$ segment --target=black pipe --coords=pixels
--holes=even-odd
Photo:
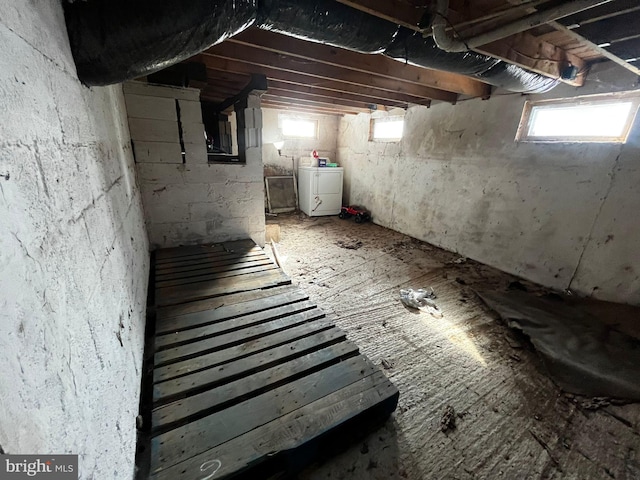
[[[98,0],[66,1],[65,13],[71,46],[80,80],[87,85],[107,85],[146,75],[186,59],[255,24],[261,28],[319,43],[323,43],[364,53],[381,53],[396,59],[424,67],[472,76],[484,82],[516,92],[538,93],[550,90],[559,82],[496,59],[471,52],[451,53],[440,50],[430,38],[424,38],[418,33],[332,0],[218,0]]]
[[[66,0],[65,5],[65,16],[70,43],[79,79],[86,85],[109,85],[149,74],[180,62],[249,27],[255,22],[257,11],[257,0],[181,0],[76,0],[72,2]]]

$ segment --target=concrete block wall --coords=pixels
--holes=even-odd
[[[184,162],[193,163],[207,163],[206,145],[198,89],[159,86],[138,82],[126,82],[124,88],[127,112],[136,163],[169,163],[180,164]],[[183,160],[180,130],[182,130],[182,142],[184,146],[185,157]]]
[[[4,109],[0,125],[0,344],[0,447],[5,453],[33,454],[62,453],[79,454],[79,479],[133,478],[138,407],[144,336],[149,257],[140,193],[137,185],[121,86],[86,89],[78,80],[70,50],[60,1],[24,2],[0,0],[0,103]]]
[[[198,90],[131,83],[125,85],[125,94],[137,165],[136,169],[141,188],[151,248],[158,248],[250,238],[264,246],[264,187],[262,177],[261,135],[262,121],[259,96],[251,94],[244,112],[247,124],[242,133],[245,137],[246,151],[246,164],[208,163],[199,100]],[[180,118],[185,144],[185,160],[180,154],[180,144],[175,141],[178,135],[178,120],[175,105],[176,99],[179,105]],[[173,111],[168,107],[173,102]]]
[[[345,200],[369,207],[377,223],[547,286],[611,301],[640,304],[640,226],[636,218],[640,207],[640,194],[634,185],[640,184],[640,118],[636,122],[628,144],[529,144],[513,142],[526,96],[496,95],[488,101],[468,100],[455,105],[437,104],[430,108],[415,106],[406,111],[404,139],[396,143],[368,142],[370,115],[346,116],[341,121],[338,142],[338,159],[345,167]],[[559,87],[549,94],[532,98],[550,98],[637,88],[637,79],[618,67],[602,67],[591,72],[587,86],[580,88]]]
[[[322,157],[328,157],[335,160],[337,153],[337,136],[340,119],[338,115],[295,114],[303,117],[318,120],[318,139],[307,139],[303,138],[285,139],[285,144],[280,157],[272,143],[280,139],[279,114],[291,115],[291,112],[276,109],[266,108],[262,110],[263,120],[263,139],[262,152],[264,164],[265,175],[290,175],[292,168],[292,156],[294,157],[296,169],[302,157],[309,157],[312,150],[317,150]]]

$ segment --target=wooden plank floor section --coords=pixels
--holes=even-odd
[[[380,421],[392,413],[398,403],[398,390],[325,315],[251,240],[214,245],[165,249],[156,252],[153,268],[155,311],[150,401],[149,479],[182,479],[263,478],[267,471],[286,472],[295,470],[314,460],[316,450],[358,422]]]

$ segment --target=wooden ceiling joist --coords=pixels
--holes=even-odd
[[[277,102],[287,104],[295,104],[303,106],[312,107],[320,109],[333,110],[337,107],[346,108],[353,111],[364,112],[370,112],[371,110],[367,104],[358,104],[354,102],[351,105],[347,104],[332,103],[329,101],[319,101],[306,99],[299,95],[293,96],[290,94],[286,96],[266,93],[261,98],[265,101]]]
[[[228,40],[229,42],[248,46],[293,57],[374,75],[424,86],[476,97],[484,97],[490,94],[490,86],[474,79],[462,75],[416,67],[382,55],[368,55],[316,43],[308,42],[283,35],[258,29],[250,29]]]
[[[364,94],[382,104],[386,101],[425,104],[431,100],[428,96],[417,96],[386,90],[344,82],[340,79],[312,76],[306,74],[290,72],[268,67],[252,65],[244,62],[211,56],[206,54],[199,55],[198,60],[206,64],[207,69],[228,71],[247,74],[256,73],[264,73],[270,81],[276,80],[307,87],[313,87],[348,94]]]
[[[586,65],[580,58],[550,44],[537,40],[534,36],[525,32],[474,49],[476,52],[494,57],[546,76],[556,79],[560,78],[562,69],[570,63],[582,71],[586,70]],[[377,12],[378,6],[382,3],[374,0],[337,0],[340,2],[379,17],[388,19],[404,25],[416,25],[413,29],[417,31],[423,30],[418,25],[424,13],[419,9],[398,9],[395,18],[389,18],[385,13]],[[484,12],[474,12],[470,13],[468,7],[458,13],[457,17],[467,20],[482,16]],[[585,76],[580,76],[574,80],[562,80],[570,84],[578,86],[583,84]],[[460,33],[464,38],[464,32]]]
[[[456,104],[458,95],[487,98],[491,87],[473,77],[410,65],[383,55],[369,55],[267,31],[251,28],[184,62],[198,62],[206,75],[206,85],[201,91],[201,98],[222,104],[244,89],[253,73],[264,75],[268,80],[267,92],[263,97],[263,104],[274,108],[335,114],[356,113],[380,107],[408,108],[412,104],[430,106],[432,99]],[[568,66],[577,67],[578,77],[562,81],[577,86],[582,85],[590,64],[606,57],[639,74],[640,31],[636,26],[640,20],[640,7],[637,0],[614,0],[563,19],[561,23],[548,21],[523,32],[473,48],[475,52],[500,59],[557,80],[574,72]],[[501,31],[504,35],[515,30],[505,27],[513,22],[523,25],[522,18],[557,4],[557,0],[449,0],[448,32],[462,38],[500,38],[495,35],[488,37],[490,32]],[[429,36],[434,3],[426,0],[337,0],[349,7],[403,26]],[[604,42],[598,45],[583,37],[581,33],[593,40]],[[572,19],[579,23],[567,24]]]
[[[299,100],[304,102],[315,103],[319,105],[341,105],[345,106],[365,109],[369,109],[371,104],[363,102],[344,100],[340,100],[324,97],[320,97],[312,95],[269,87],[267,95],[285,100]]]
[[[640,75],[640,69],[635,64],[627,62],[626,60],[608,50],[597,45],[591,42],[572,30],[557,22],[553,22],[553,26],[559,31],[563,31],[565,34],[588,44],[595,50],[599,51],[603,57],[607,58],[615,63],[616,63],[628,70],[632,71],[635,75]]]
[[[345,83],[349,83],[365,88],[372,87],[393,92],[397,92],[419,97],[455,103],[457,99],[456,93],[368,73],[352,70],[346,68],[309,61],[295,56],[281,54],[231,42],[224,42],[210,48],[204,52],[203,56],[210,56],[247,63],[254,67],[266,67],[293,73],[302,73],[316,78],[329,79],[339,79]]]
[[[365,110],[342,106],[330,107],[322,107],[302,104],[298,102],[289,102],[282,100],[274,100],[270,98],[266,98],[261,101],[261,107],[295,111],[303,111],[309,113],[314,113],[336,115],[366,113]]]
[[[268,108],[282,110],[293,113],[313,114],[320,115],[336,115],[340,116],[345,115],[356,115],[361,112],[348,110],[347,108],[337,109],[330,111],[320,111],[316,109],[297,105],[292,105],[274,104],[267,102],[263,101],[260,105],[264,108]]]
[[[370,104],[385,104],[389,106],[405,108],[409,106],[409,102],[394,101],[387,99],[377,99],[369,95],[349,94],[326,89],[315,86],[301,85],[286,82],[278,80],[269,80],[269,91],[279,90],[280,91],[295,92],[309,95],[320,99],[327,98],[339,101],[352,101]],[[425,105],[429,104],[429,100],[426,100],[422,103]]]
[[[412,29],[418,29],[420,21],[429,10],[428,6],[413,6],[399,0],[388,0],[384,1],[376,0],[337,0],[341,3],[364,12],[403,26]]]

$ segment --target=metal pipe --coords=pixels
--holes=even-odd
[[[492,30],[466,40],[452,38],[447,35],[446,28],[446,17],[450,0],[438,0],[436,16],[432,25],[434,41],[439,48],[449,52],[463,52],[533,28],[542,24],[557,20],[570,15],[607,3],[613,0],[574,0],[549,9],[534,13]]]

